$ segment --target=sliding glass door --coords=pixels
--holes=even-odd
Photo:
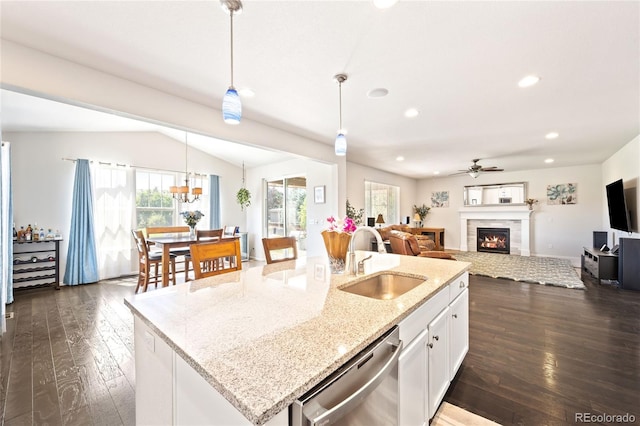
[[[265,181],[265,192],[266,196],[265,205],[265,235],[269,238],[287,236],[294,236],[298,239],[299,250],[304,250],[304,242],[306,238],[306,197],[307,193],[306,184],[306,177],[302,176],[283,178]]]

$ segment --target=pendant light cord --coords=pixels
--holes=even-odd
[[[339,133],[342,133],[343,132],[342,127],[342,89],[341,91],[342,82],[339,82],[339,130],[338,128]]]
[[[234,88],[234,80],[233,75],[234,63],[233,42],[233,14],[234,14],[233,10],[229,10],[230,14],[230,51],[231,51],[230,55],[231,81],[231,88]]]

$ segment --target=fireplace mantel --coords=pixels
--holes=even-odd
[[[529,210],[528,206],[507,206],[475,207],[464,207],[459,209],[460,223],[460,251],[469,251],[468,242],[467,222],[470,220],[511,220],[520,221],[522,234],[521,239],[521,256],[530,256],[530,217],[533,210]]]

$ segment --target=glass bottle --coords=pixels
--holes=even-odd
[[[14,222],[13,227],[13,241],[17,241],[18,239],[18,235],[15,224]]]

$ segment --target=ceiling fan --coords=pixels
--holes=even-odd
[[[455,173],[454,175],[461,174],[467,174],[474,178],[478,178],[479,174],[485,172],[489,172],[504,171],[504,169],[494,166],[488,167],[483,167],[477,163],[481,159],[472,159],[473,164],[466,170],[459,170],[459,173]]]

